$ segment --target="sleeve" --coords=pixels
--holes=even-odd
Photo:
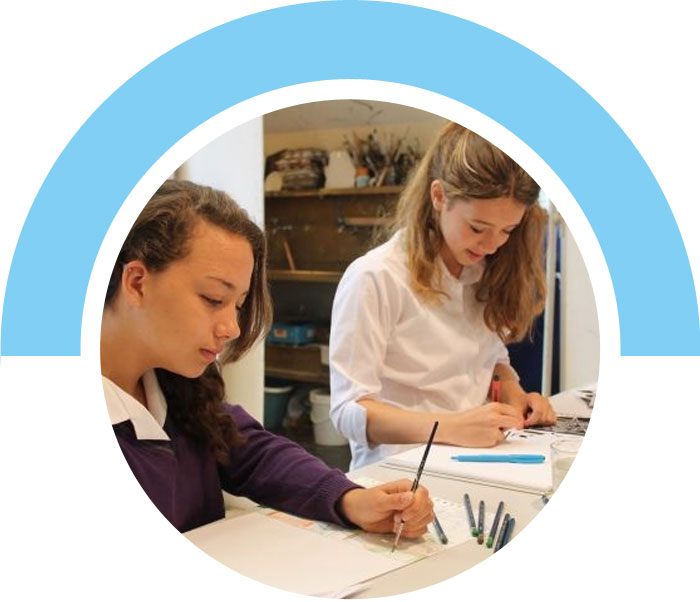
[[[366,428],[366,410],[356,402],[364,398],[377,396],[381,389],[381,373],[393,321],[385,283],[377,273],[362,268],[364,264],[355,262],[348,269],[339,283],[333,304],[329,350],[329,360],[331,395],[330,418],[337,429],[346,437],[368,447]]]
[[[225,408],[235,422],[240,433],[245,441],[244,445],[231,449],[231,464],[227,467],[219,467],[222,489],[234,495],[245,496],[257,503],[306,518],[334,523],[345,526],[352,526],[336,511],[336,504],[344,493],[359,486],[347,479],[339,469],[332,469],[290,440],[267,431],[241,407],[225,404]]]

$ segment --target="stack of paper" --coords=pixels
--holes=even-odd
[[[423,473],[440,476],[487,483],[520,490],[544,494],[552,489],[550,453],[550,446],[553,441],[562,438],[562,435],[551,433],[537,433],[522,431],[513,431],[504,442],[493,448],[467,448],[435,444],[432,447]],[[520,454],[539,454],[545,456],[545,462],[538,464],[529,464],[490,462],[461,462],[451,459],[452,456],[465,454],[474,455],[482,454],[497,455]],[[420,463],[425,447],[421,446],[388,458],[383,465],[387,467],[415,471]]]
[[[549,398],[550,403],[557,416],[584,418],[590,418],[596,394],[597,384],[590,385],[568,390],[554,395]]]

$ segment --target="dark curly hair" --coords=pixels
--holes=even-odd
[[[237,360],[268,332],[271,323],[272,312],[266,274],[266,241],[262,231],[226,193],[185,181],[168,180],[159,188],[138,217],[126,238],[113,269],[106,293],[105,306],[110,306],[119,291],[123,266],[134,260],[141,260],[152,272],[162,271],[171,263],[189,254],[189,242],[197,222],[201,219],[247,240],[252,248],[254,263],[249,293],[239,314],[240,336],[229,343],[221,357],[223,363]],[[228,464],[230,447],[244,443],[235,424],[221,406],[224,396],[224,384],[217,364],[211,364],[198,378],[188,378],[163,369],[156,369],[156,375],[168,404],[168,413],[178,427],[211,452],[221,464]]]

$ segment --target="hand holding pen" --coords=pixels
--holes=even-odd
[[[415,492],[418,488],[420,479],[431,448],[434,437],[439,423],[436,421],[433,426],[420,464],[417,471],[411,490],[411,492]],[[392,553],[395,550],[400,538],[406,522],[402,519],[399,524],[393,544]]]

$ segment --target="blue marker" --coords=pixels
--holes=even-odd
[[[513,454],[495,455],[483,454],[481,455],[459,455],[450,457],[452,460],[460,462],[505,463],[534,464],[540,464],[545,462],[545,456],[538,454]]]

